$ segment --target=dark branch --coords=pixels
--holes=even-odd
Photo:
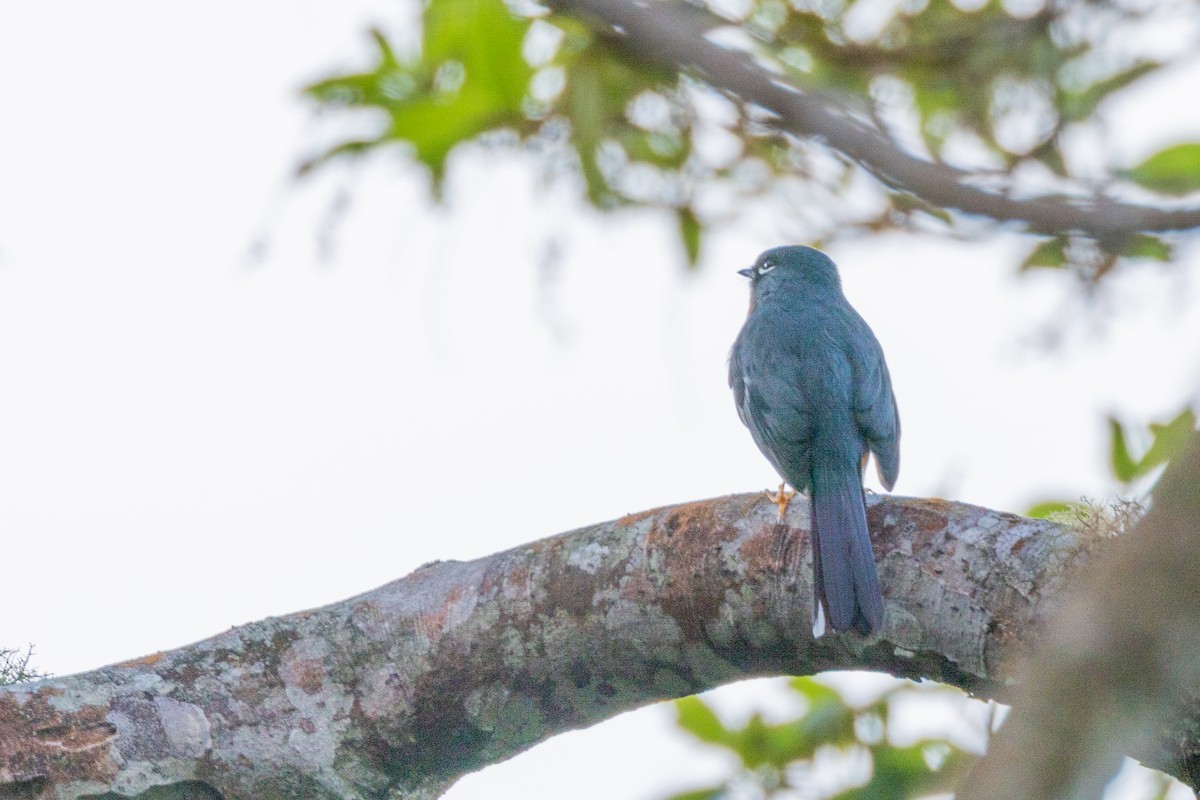
[[[1200,226],[1200,208],[1170,209],[1126,203],[1100,197],[1085,199],[1058,197],[1009,198],[970,184],[978,175],[943,164],[936,164],[909,154],[876,128],[856,119],[849,111],[849,105],[832,102],[827,95],[800,91],[755,63],[749,55],[722,47],[705,38],[711,30],[730,24],[707,12],[681,3],[644,0],[546,0],[554,10],[583,17],[606,34],[618,33],[613,40],[634,58],[666,70],[694,74],[718,90],[774,112],[781,118],[781,127],[795,134],[818,139],[865,167],[886,185],[912,194],[933,205],[1002,221],[1021,222],[1028,231],[1046,234],[1082,233],[1104,241],[1118,241],[1134,232],[1186,230]]]

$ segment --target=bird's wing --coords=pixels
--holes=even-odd
[[[888,370],[881,347],[869,327],[856,312],[850,311],[853,315],[851,337],[856,355],[854,360],[853,405],[856,424],[868,447],[875,454],[880,482],[890,491],[898,477],[900,426],[897,407]]]
[[[737,411],[740,419],[747,428],[751,426],[745,407],[746,397],[746,383],[747,379],[742,362],[741,350],[739,338],[731,352],[729,363],[729,384],[734,394]]]
[[[807,489],[810,483],[809,456],[812,422],[806,385],[801,381],[796,354],[779,343],[788,341],[764,325],[750,330],[735,345],[730,362],[730,384],[733,389],[740,418],[749,429],[757,445],[782,477],[795,488],[802,491]]]

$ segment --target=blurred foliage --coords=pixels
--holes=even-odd
[[[0,648],[0,685],[4,685],[36,680],[49,677],[49,673],[42,672],[31,666],[33,655],[33,649],[31,644],[25,651],[14,649]]]
[[[796,719],[772,725],[756,713],[738,728],[725,725],[709,705],[695,696],[676,700],[679,727],[693,736],[732,755],[738,766],[732,778],[713,786],[676,795],[670,800],[705,800],[736,797],[786,798],[809,796],[850,800],[896,800],[952,790],[964,767],[975,757],[944,737],[900,743],[891,723],[896,699],[903,695],[951,695],[966,700],[960,691],[934,684],[919,685],[903,680],[864,707],[852,706],[834,689],[809,677],[791,678],[788,684],[804,709]],[[822,788],[817,792],[814,779],[820,773]]]
[[[1200,190],[1200,144],[1182,144],[1161,151],[1126,172],[1126,176],[1144,187],[1169,195],[1184,195]]]
[[[435,192],[440,192],[452,150],[466,142],[520,143],[544,155],[552,177],[578,181],[581,193],[596,208],[651,207],[672,210],[688,262],[697,262],[705,230],[751,212],[762,202],[772,203],[772,218],[787,220],[784,238],[820,243],[829,237],[889,229],[933,229],[971,233],[972,223],[876,181],[829,144],[799,138],[772,126],[769,115],[715,90],[695,77],[648,69],[574,19],[531,3],[507,5],[503,0],[426,0],[419,45],[402,52],[376,29],[368,69],[317,81],[304,90],[320,107],[374,114],[374,136],[339,142],[305,164],[304,172],[335,158],[403,145],[431,172]],[[1069,198],[1155,193],[1174,197],[1200,190],[1200,142],[1173,146],[1131,168],[1078,156],[1071,137],[1105,138],[1095,115],[1103,103],[1178,56],[1160,51],[1146,31],[1199,11],[1194,0],[1061,0],[1055,3],[912,0],[883,4],[840,0],[708,0],[708,9],[729,23],[731,44],[749,51],[767,68],[802,89],[837,94],[839,104],[874,123],[902,149],[972,172],[981,183],[1001,192]],[[1173,241],[1150,233],[1099,243],[1065,231],[1033,247],[1026,267],[1078,266],[1097,278],[1122,259],[1170,260]]]
[[[861,706],[848,703],[837,690],[815,678],[788,678],[786,686],[801,709],[795,718],[773,723],[754,713],[742,725],[727,725],[706,701],[694,696],[675,701],[679,729],[723,754],[733,767],[728,778],[713,785],[672,795],[669,800],[888,800],[951,795],[959,780],[984,749],[1006,712],[1005,706],[976,700],[957,689],[930,682],[920,683],[898,679],[875,699]],[[1133,771],[1125,782],[1122,796],[1130,800],[1154,800],[1186,795],[1185,786],[1170,776],[1130,762]]]
[[[1130,429],[1113,417],[1109,418],[1111,445],[1110,449],[1112,470],[1117,479],[1127,485],[1147,476],[1179,454],[1197,429],[1197,420],[1192,408],[1185,408],[1172,420],[1163,424],[1150,424],[1148,430],[1150,443],[1141,456],[1134,458],[1129,449]]]
[[[1080,502],[1064,503],[1045,503],[1028,511],[1028,516],[1041,517],[1073,529],[1086,541],[1108,538],[1125,534],[1133,530],[1146,514],[1147,508],[1138,500],[1119,497],[1101,501],[1084,497]]]
[[[1113,476],[1121,486],[1119,491],[1126,493],[1134,491],[1139,483],[1154,475],[1183,450],[1192,436],[1197,433],[1197,417],[1192,407],[1186,407],[1167,423],[1151,423],[1143,429],[1136,429],[1111,416],[1108,419],[1109,435],[1109,460]],[[1055,519],[1069,524],[1103,514],[1104,510],[1085,498],[1079,502],[1052,500],[1040,502],[1027,509],[1025,515],[1032,517]],[[1118,511],[1121,504],[1132,504],[1142,511],[1138,500],[1114,500],[1112,509]],[[1134,456],[1131,447],[1131,439],[1142,443],[1140,456]],[[1122,524],[1122,530],[1133,526]]]

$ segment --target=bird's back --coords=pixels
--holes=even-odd
[[[751,279],[752,309],[730,355],[730,378],[739,414],[758,445],[787,483],[809,494],[814,581],[814,636],[823,634],[827,622],[835,631],[855,630],[866,634],[882,628],[884,608],[866,515],[860,468],[869,449],[877,453],[881,477],[889,489],[898,472],[898,415],[882,350],[867,324],[845,300],[835,265],[827,256],[809,247],[787,246],[763,252],[752,267],[739,272]]]
[[[734,345],[730,363],[730,383],[735,391],[739,413],[759,447],[790,485],[804,491],[810,484],[811,459],[857,465],[865,447],[853,411],[855,369],[852,352],[847,347],[853,328],[845,313],[854,313],[844,302],[787,306],[774,298],[754,310]]]

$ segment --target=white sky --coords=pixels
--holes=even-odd
[[[288,176],[315,144],[313,121],[297,87],[361,56],[368,22],[387,18],[388,2],[76,2],[0,4],[0,535],[5,574],[0,646],[36,645],[38,667],[62,674],[188,643],[233,625],[327,603],[399,577],[427,560],[477,557],[546,535],[655,506],[770,486],[776,478],[738,421],[724,378],[726,354],[746,309],[745,282],[733,272],[776,241],[771,220],[756,220],[712,239],[700,274],[684,274],[670,225],[646,215],[596,216],[564,197],[543,197],[521,159],[467,156],[453,163],[448,211],[429,210],[420,171],[377,160],[359,172],[332,260],[320,258],[319,236],[344,169],[298,185]],[[848,296],[879,335],[889,359],[904,426],[900,490],[1020,511],[1037,499],[1108,495],[1103,414],[1114,410],[1136,421],[1172,414],[1200,391],[1197,248],[1183,250],[1184,268],[1135,268],[1107,283],[1096,313],[1078,304],[1072,281],[1060,275],[1014,276],[1022,240],[958,243],[890,237],[836,248]],[[717,768],[666,734],[666,715],[655,709],[561,738],[454,788],[454,800],[488,796],[650,798]],[[1177,102],[1194,91],[1195,72],[1176,71],[1108,114],[1127,162],[1200,133],[1200,105]],[[1051,354],[1029,343],[1049,328],[1065,343]],[[548,283],[542,265],[551,238],[563,245]],[[266,257],[251,259],[252,243],[266,237]]]

